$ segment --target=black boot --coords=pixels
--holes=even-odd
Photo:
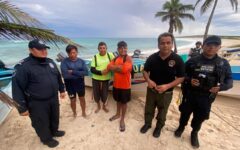
[[[50,139],[50,140],[45,141],[42,143],[46,145],[50,148],[53,148],[59,145],[59,142],[58,141],[54,139]]]
[[[177,137],[177,138],[181,137],[182,134],[185,128],[184,126],[179,125],[178,129],[174,132],[175,137]]]
[[[161,132],[161,128],[160,127],[156,127],[153,133],[153,137],[158,138],[160,136]]]
[[[140,132],[144,134],[145,133],[151,128],[151,125],[144,124],[140,130]]]
[[[65,135],[65,131],[58,130],[58,132],[57,130],[54,134],[53,132],[53,137],[61,137]]]
[[[199,148],[200,144],[199,146],[198,136],[198,132],[196,131],[192,131],[191,134],[191,145],[195,148]]]

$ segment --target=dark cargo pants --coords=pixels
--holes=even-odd
[[[167,112],[168,112],[168,108],[171,102],[172,96],[172,91],[168,91],[163,93],[159,93],[153,89],[147,88],[147,92],[145,108],[145,124],[151,126],[153,117],[154,117],[155,111],[156,106],[158,108],[157,121],[156,127],[162,128],[165,124]]]

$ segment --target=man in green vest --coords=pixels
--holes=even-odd
[[[97,108],[95,112],[96,113],[98,113],[100,111],[101,107],[100,101],[102,101],[103,105],[102,107],[105,112],[106,112],[110,111],[106,108],[108,95],[109,81],[111,78],[111,71],[110,73],[107,69],[107,66],[114,57],[115,56],[111,53],[107,52],[107,46],[105,42],[100,42],[98,45],[98,49],[99,53],[95,55],[92,59],[91,66],[92,80],[93,92],[94,100],[95,100],[97,104]]]

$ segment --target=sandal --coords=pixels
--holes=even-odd
[[[112,116],[109,120],[109,121],[113,121],[121,117],[119,116],[113,115],[115,116]]]
[[[120,124],[120,132],[124,132],[125,130],[125,124]]]

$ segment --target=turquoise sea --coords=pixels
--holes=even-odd
[[[103,41],[107,43],[108,49],[108,51],[113,52],[117,50],[117,43],[122,40],[126,41],[128,44],[129,53],[132,53],[135,49],[139,49],[141,50],[143,54],[150,54],[156,51],[157,51],[157,39],[155,38],[77,38],[75,39],[71,39],[75,42],[85,47],[87,49],[83,49],[79,50],[79,57],[84,58],[91,58],[94,54],[98,53],[97,48],[99,42]],[[0,59],[6,64],[11,65],[16,63],[27,56],[28,56],[29,51],[28,50],[28,41],[26,40],[0,40]],[[59,47],[53,46],[55,45],[47,44],[52,48],[47,52],[49,52],[48,56],[53,59],[55,60],[56,56],[60,51],[65,52],[65,50],[66,44],[59,44]],[[195,41],[193,41],[185,39],[180,39],[176,38],[178,49],[182,49],[187,48],[193,46]],[[182,52],[179,50],[179,54],[180,53]]]

